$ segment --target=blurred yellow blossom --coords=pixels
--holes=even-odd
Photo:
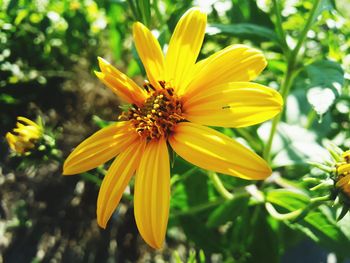
[[[346,151],[342,154],[342,162],[337,163],[337,172],[336,185],[346,196],[350,198],[350,150]]]
[[[6,138],[9,145],[11,149],[15,152],[19,154],[24,154],[28,152],[35,147],[35,143],[42,137],[42,128],[36,123],[24,117],[20,116],[17,119],[16,128],[6,134]]]

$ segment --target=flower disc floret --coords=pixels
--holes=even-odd
[[[176,124],[185,120],[182,114],[182,105],[180,100],[174,93],[174,89],[168,86],[163,80],[159,82],[161,89],[156,89],[151,83],[144,84],[144,88],[150,96],[145,100],[144,105],[138,106],[135,103],[127,112],[123,112],[118,119],[130,121],[135,129],[139,136],[148,140],[166,138],[173,132]]]

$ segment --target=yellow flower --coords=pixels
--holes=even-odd
[[[342,153],[342,156],[343,162],[341,162],[337,163],[336,168],[337,177],[336,180],[336,187],[342,190],[342,191],[346,196],[350,198],[350,151],[346,151]]]
[[[204,38],[206,23],[206,15],[196,8],[192,8],[185,13],[179,21],[171,38],[165,58],[157,40],[143,24],[136,22],[133,27],[133,36],[139,56],[143,63],[149,81],[141,88],[130,79],[103,59],[99,58],[100,72],[96,72],[97,77],[104,83],[118,96],[126,102],[132,104],[131,108],[120,116],[121,121],[97,132],[80,144],[64,162],[64,175],[80,173],[94,168],[116,156],[104,179],[100,189],[97,204],[97,220],[99,225],[104,228],[118,204],[127,185],[132,176],[136,172],[134,195],[134,212],[137,225],[143,239],[153,248],[160,248],[164,241],[168,220],[170,192],[170,174],[168,146],[184,159],[202,168],[246,179],[260,180],[265,178],[271,174],[271,170],[263,159],[234,140],[212,129],[201,125],[228,127],[243,127],[263,122],[273,117],[280,112],[283,103],[280,94],[272,89],[256,83],[250,83],[266,66],[266,61],[261,52],[243,45],[232,45],[203,60],[196,62]]]
[[[9,145],[12,150],[19,154],[25,154],[30,150],[35,147],[35,143],[42,137],[42,129],[39,125],[32,121],[24,117],[19,116],[17,119],[16,128],[13,129],[12,133],[10,132],[6,133],[6,138]]]

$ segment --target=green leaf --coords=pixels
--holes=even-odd
[[[180,219],[181,225],[187,237],[193,241],[198,247],[202,249],[208,253],[215,253],[222,252],[222,247],[219,233],[214,229],[208,228],[205,223],[204,219],[197,216],[181,216]]]
[[[226,25],[220,24],[210,24],[207,28],[207,34],[211,35],[222,34],[226,34],[245,39],[260,41],[273,41],[278,44],[279,42],[278,38],[274,31],[266,27],[261,26],[249,23],[239,23],[237,24]]]
[[[270,28],[274,28],[274,26],[271,20],[271,16],[270,14],[265,12],[258,7],[257,2],[258,1],[252,0],[245,1],[237,0],[232,0],[232,7],[231,9],[228,13],[231,23],[234,24],[242,22],[245,22],[263,26]]]
[[[350,241],[344,233],[333,217],[329,207],[323,206],[318,209],[309,213],[300,223],[296,223],[290,226],[295,228],[301,231],[310,238],[317,243],[340,255],[346,256],[350,255],[349,247],[350,245]]]
[[[273,161],[273,166],[278,167],[296,165],[308,165],[307,161],[321,162],[325,159],[329,158],[329,152],[319,145],[316,134],[298,125],[291,125],[281,122],[278,126],[271,152],[274,156]],[[271,125],[270,123],[266,123],[259,127],[258,132],[259,135],[262,140],[267,141]]]
[[[321,0],[321,1],[315,13],[314,19],[313,20],[313,24],[316,21],[318,16],[324,11],[329,11],[335,9],[335,5],[334,5],[333,1],[329,0]]]
[[[150,24],[151,19],[151,15],[150,0],[138,0],[140,1],[136,1],[137,8],[138,8],[141,14],[143,23],[147,26],[151,25]]]
[[[260,210],[256,217],[254,221],[253,219],[254,224],[251,229],[254,229],[254,234],[252,237],[252,242],[247,250],[251,253],[251,255],[246,262],[249,263],[253,263],[257,262],[262,263],[275,263],[280,262],[279,257],[279,249],[281,245],[279,245],[278,234],[277,230],[273,226],[274,221],[270,221],[267,216],[266,211]]]
[[[213,227],[217,227],[224,224],[229,221],[234,221],[237,216],[239,216],[243,209],[245,209],[248,204],[249,198],[249,197],[242,195],[235,197],[231,200],[226,201],[226,202],[215,209],[210,215],[207,222],[207,226],[213,228]]]
[[[334,102],[337,96],[340,95],[342,86],[344,85],[344,72],[339,64],[333,61],[325,60],[321,60],[313,63],[305,67],[308,79],[304,80],[310,84],[306,87],[309,89],[307,93],[307,98],[310,104],[317,113],[317,114],[322,115],[327,112],[330,107]]]
[[[123,18],[124,8],[120,5],[115,4],[111,5],[108,11],[108,17],[110,18],[109,33],[110,45],[113,51],[114,58],[116,61],[120,60],[122,52],[122,34],[120,31],[120,24],[122,23],[121,19]]]
[[[293,211],[302,208],[306,207],[309,203],[310,199],[307,195],[300,192],[292,191],[293,190],[280,189],[277,189],[267,192],[266,197],[266,201],[271,203],[282,207],[287,209],[289,211]]]
[[[194,206],[208,202],[209,198],[208,197],[208,189],[207,176],[200,171],[201,170],[196,170],[196,172],[192,173],[190,177],[189,175],[184,182],[186,189],[187,198],[189,207]]]
[[[4,93],[3,93],[1,94],[0,95],[0,102],[6,104],[17,104],[18,102],[18,100],[12,96]]]
[[[333,251],[342,255],[350,255],[348,248],[350,244],[350,241],[342,231],[335,219],[329,207],[323,206],[308,213],[306,217],[300,221],[295,223],[285,221],[287,225],[294,229],[297,229],[309,237],[317,243],[318,243]],[[285,209],[290,212],[305,207],[309,203],[309,199],[306,195],[288,190],[274,190],[267,193],[266,200]]]

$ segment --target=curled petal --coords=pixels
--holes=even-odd
[[[130,103],[134,103],[140,106],[144,102],[147,97],[145,91],[140,88],[135,82],[114,67],[108,62],[102,58],[98,57],[99,64],[101,72],[95,71],[96,76],[109,88],[119,97],[126,102]]]

